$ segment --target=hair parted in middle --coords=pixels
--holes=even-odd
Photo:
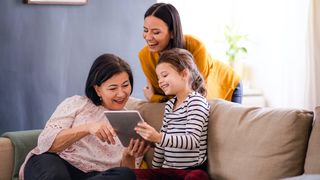
[[[172,36],[166,49],[177,48],[184,48],[184,39],[180,17],[180,16],[177,10],[173,5],[165,3],[155,3],[147,10],[144,16],[144,19],[149,16],[153,16],[158,18],[160,19],[167,24],[169,30],[172,35]]]
[[[173,49],[166,50],[162,52],[159,58],[157,65],[161,64],[162,63],[168,63],[172,65],[179,73],[186,69],[188,69],[191,73],[189,80],[190,86],[191,84],[191,89],[197,92],[198,92],[204,96],[206,96],[206,91],[204,79],[203,77],[198,70],[197,66],[194,62],[194,58],[192,54],[187,50],[179,48],[171,48]]]
[[[94,88],[95,85],[100,86],[104,82],[109,79],[113,76],[120,73],[125,72],[128,74],[131,87],[131,92],[129,93],[132,93],[133,89],[133,76],[132,71],[129,64],[125,61],[119,57],[113,54],[102,54],[94,61],[89,72],[86,83],[85,88],[85,93],[88,98],[96,105],[101,105],[101,100],[99,96],[97,94]]]

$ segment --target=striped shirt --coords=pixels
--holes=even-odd
[[[155,168],[170,168],[183,169],[201,165],[207,158],[207,134],[209,111],[210,107],[206,99],[200,94],[196,92],[192,92],[176,110],[173,110],[176,97],[172,98],[166,103],[163,124],[160,130],[163,134],[161,142],[156,144],[152,165]]]

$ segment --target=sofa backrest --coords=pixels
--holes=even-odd
[[[211,178],[218,179],[276,179],[299,175],[304,172],[304,163],[313,120],[313,112],[295,109],[246,107],[246,106],[218,99],[208,101],[211,106],[209,122],[208,137],[208,171]],[[138,99],[132,98],[128,101],[126,108],[138,110],[146,121],[157,129],[159,129],[162,123],[164,108],[164,103],[148,103]],[[151,151],[145,156],[149,166],[152,159],[153,151]]]
[[[273,108],[251,107],[216,99],[211,101],[211,117],[209,122],[208,141],[208,153],[209,175],[215,179],[257,179],[261,180],[278,179],[304,174],[304,163],[308,146],[308,142],[312,127],[313,117],[313,112],[298,109],[288,108]]]

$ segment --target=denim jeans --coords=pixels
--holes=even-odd
[[[233,93],[232,97],[231,102],[239,103],[240,104],[242,103],[243,91],[243,86],[241,80],[238,85],[236,87]]]

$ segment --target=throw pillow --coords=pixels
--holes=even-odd
[[[212,179],[257,179],[262,180],[277,179],[303,174],[304,161],[306,154],[313,118],[313,112],[295,109],[247,107],[243,105],[217,99],[215,100],[210,100],[211,109],[208,132],[208,155],[209,173]]]

